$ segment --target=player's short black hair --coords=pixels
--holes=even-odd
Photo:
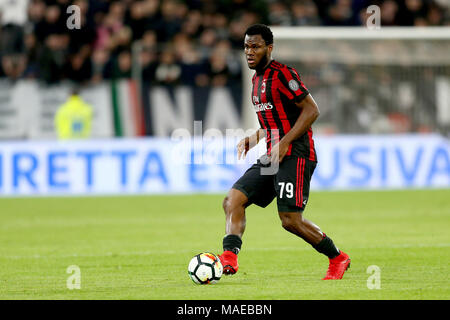
[[[261,24],[254,24],[247,28],[246,32],[244,33],[247,35],[261,35],[261,36],[265,41],[266,45],[274,44],[273,43],[273,34],[271,30],[267,25]]]

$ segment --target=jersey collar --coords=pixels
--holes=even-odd
[[[271,59],[269,63],[265,68],[260,71],[256,71],[256,74],[259,75],[264,74],[264,73],[272,64],[275,60],[273,59]]]

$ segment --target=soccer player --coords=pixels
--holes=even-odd
[[[245,208],[252,204],[265,208],[276,196],[278,212],[283,228],[303,239],[316,250],[329,258],[329,268],[323,280],[342,278],[344,273],[350,265],[350,259],[348,255],[337,248],[331,239],[315,224],[304,218],[303,214],[309,197],[310,181],[317,163],[317,160],[311,126],[319,115],[319,108],[301,80],[296,70],[272,59],[271,55],[273,48],[273,34],[268,26],[260,24],[250,26],[245,32],[244,49],[248,67],[256,71],[252,80],[252,100],[261,127],[252,135],[241,140],[237,146],[238,158],[244,157],[262,138],[266,137],[267,153],[245,172],[243,176],[234,184],[223,201],[223,206],[226,217],[226,235],[223,239],[223,253],[220,257],[224,270],[224,274],[235,274],[238,270],[237,257],[242,245],[242,237],[246,227]]]

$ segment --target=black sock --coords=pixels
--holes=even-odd
[[[229,234],[231,235],[226,235],[223,239],[223,250],[226,251],[231,251],[235,253],[236,254],[238,254],[241,248],[242,242],[241,238],[237,235]]]
[[[340,250],[335,246],[333,242],[329,237],[324,234],[323,235],[323,239],[315,246],[313,246],[317,251],[325,255],[329,258],[332,259],[336,257],[340,254]]]

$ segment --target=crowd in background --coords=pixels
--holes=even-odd
[[[376,4],[381,7],[381,26],[427,26],[450,25],[449,14],[449,0],[295,0],[289,1],[273,0],[257,1],[235,0],[21,0],[0,0],[0,58],[0,77],[12,79],[36,78],[50,84],[66,79],[81,83],[95,83],[105,79],[131,77],[133,72],[133,61],[138,61],[143,80],[161,84],[194,84],[198,86],[226,85],[240,78],[241,73],[239,56],[246,28],[253,23],[263,23],[271,25],[296,26],[356,26],[364,24],[365,11],[368,5]],[[74,11],[66,11],[71,4],[80,9],[80,28],[69,29],[68,19]]]

